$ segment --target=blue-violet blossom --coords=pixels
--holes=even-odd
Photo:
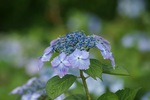
[[[54,69],[55,73],[59,75],[61,78],[66,74],[68,73],[69,68],[71,65],[68,60],[68,58],[64,52],[62,52],[59,56],[55,57],[51,62],[52,66]]]
[[[40,69],[43,65],[43,62],[49,61],[51,57],[54,52],[61,53],[51,61],[52,66],[54,69],[56,74],[62,77],[68,73],[69,68],[77,68],[83,70],[84,70],[88,69],[90,64],[89,55],[89,50],[92,48],[98,48],[100,51],[104,59],[108,59],[110,60],[113,67],[114,69],[115,67],[115,63],[113,55],[111,51],[110,50],[110,44],[108,41],[101,37],[96,35],[87,36],[83,33],[85,32],[78,31],[77,31],[69,33],[64,36],[60,37],[54,40],[50,43],[50,46],[45,49],[43,56],[39,58],[39,67]]]
[[[89,52],[85,51],[81,51],[77,49],[71,54],[70,54],[68,58],[70,59],[68,59],[71,64],[73,68],[78,68],[84,70],[89,68],[90,63],[89,56]]]

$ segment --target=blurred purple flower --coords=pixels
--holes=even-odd
[[[90,63],[89,56],[89,52],[85,51],[81,51],[77,49],[73,52],[73,53],[68,56],[68,59],[71,64],[72,67],[75,68],[84,69],[84,70],[89,68]]]
[[[70,66],[71,66],[69,62],[68,63],[68,58],[66,54],[63,52],[58,56],[56,57],[51,61],[52,66],[54,69],[55,73],[59,75],[61,78],[66,74],[67,74]]]
[[[94,35],[94,37],[99,41],[96,43],[96,47],[100,50],[102,55],[104,59],[110,59],[111,63],[113,67],[114,69],[115,67],[115,63],[113,55],[111,51],[110,52],[111,47],[110,49],[110,43],[106,40],[103,38],[99,36]]]
[[[43,95],[43,96],[47,96],[46,93],[45,86],[47,81],[43,81],[39,78],[34,77],[30,79],[29,79],[26,84],[23,85],[18,87],[11,91],[11,94],[19,94],[17,95],[21,96],[21,100],[38,100],[39,97]]]
[[[23,92],[22,86],[21,88],[20,86],[16,88],[9,93],[11,94],[22,94]]]
[[[28,100],[33,100],[33,99],[32,99],[31,98],[31,94],[24,94],[21,98],[21,100]],[[38,99],[34,99],[34,100],[36,100]]]

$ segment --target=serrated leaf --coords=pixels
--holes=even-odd
[[[105,93],[98,98],[97,100],[120,100],[116,94],[111,92],[107,92]]]
[[[109,74],[116,75],[129,76],[129,74],[126,69],[122,68],[124,67],[116,66],[114,70],[113,67],[110,65],[102,64],[101,62],[102,70],[103,68],[103,73]]]
[[[99,77],[97,78],[102,79],[102,67],[100,66],[100,62],[98,60],[94,59],[90,59],[90,65],[89,69],[83,71],[86,73],[90,76],[96,80],[96,77]]]
[[[125,89],[117,91],[116,94],[119,98],[119,100],[134,100],[134,99],[136,95],[136,94],[140,88],[136,88],[138,89]]]
[[[76,95],[72,95],[65,98],[64,100],[86,100],[86,97],[84,95],[80,94],[74,94]]]
[[[66,75],[62,78],[57,77],[59,76],[55,76],[48,81],[46,85],[46,91],[49,97],[53,99],[57,97],[69,89],[69,88],[75,81],[77,77],[72,75]]]

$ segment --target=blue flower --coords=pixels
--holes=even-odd
[[[68,59],[71,64],[72,67],[74,68],[78,68],[84,70],[88,69],[90,64],[89,56],[89,52],[85,51],[81,51],[77,49],[73,52],[73,53],[68,56]]]
[[[68,73],[69,67],[71,66],[69,62],[68,63],[68,58],[66,54],[63,52],[58,56],[56,57],[51,61],[52,66],[54,69],[55,73],[59,75],[61,78]]]

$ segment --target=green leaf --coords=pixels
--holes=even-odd
[[[59,76],[55,76],[48,81],[46,85],[46,91],[49,97],[53,99],[57,97],[66,91],[67,91],[70,86],[74,83],[77,77],[72,75],[66,75],[62,78],[57,77]]]
[[[116,94],[111,92],[107,92],[105,93],[98,98],[97,100],[120,100]]]
[[[113,67],[110,65],[102,64],[101,62],[102,70],[103,68],[103,73],[109,74],[116,75],[129,76],[129,73],[127,72],[128,71],[123,68],[124,67],[116,66],[114,70]]]
[[[65,98],[64,100],[86,100],[86,97],[84,95],[80,94],[74,94],[76,95],[72,95]]]
[[[136,94],[140,88],[136,88],[138,89],[125,89],[117,91],[116,93],[119,98],[119,100],[134,100],[135,96],[136,96]]]
[[[102,67],[100,66],[100,62],[98,60],[94,59],[90,59],[90,65],[89,69],[83,71],[86,73],[90,76],[96,80],[96,77],[99,77],[97,78],[102,79]]]

